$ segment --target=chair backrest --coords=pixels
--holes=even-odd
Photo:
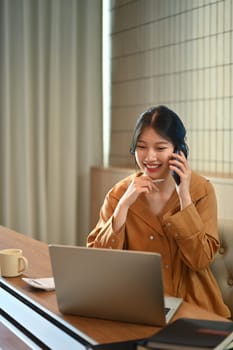
[[[211,269],[218,283],[223,296],[224,301],[231,311],[231,315],[233,320],[233,220],[227,219],[219,219],[218,228],[219,226],[219,231],[220,247],[218,252],[212,264],[211,265]]]

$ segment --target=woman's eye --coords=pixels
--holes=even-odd
[[[141,145],[137,145],[136,148],[139,149],[145,149],[146,147]]]

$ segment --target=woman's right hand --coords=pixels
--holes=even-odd
[[[129,207],[133,204],[141,193],[148,193],[154,190],[158,190],[158,189],[150,177],[142,175],[143,176],[136,176],[129,186],[125,193],[124,194],[119,201],[118,204],[115,209],[113,216],[113,228],[114,232],[119,232],[124,225],[126,221],[128,211]]]
[[[129,207],[134,203],[140,194],[145,193],[149,193],[153,191],[159,191],[158,187],[154,184],[151,178],[145,175],[141,175],[143,176],[136,176],[129,186],[125,193],[124,194],[121,198],[116,207],[113,216],[113,228],[114,232],[119,232],[123,226],[125,224]]]
[[[143,176],[136,176],[133,180],[124,194],[121,198],[120,200],[121,204],[123,204],[127,207],[129,208],[136,200],[140,194],[145,193],[149,193],[153,191],[157,191],[159,190],[157,186],[155,185],[150,177],[146,175],[141,175]]]

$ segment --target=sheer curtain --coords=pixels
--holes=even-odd
[[[89,230],[89,174],[91,165],[100,165],[102,161],[101,118],[101,0],[0,0],[0,159],[1,163],[0,178],[0,224],[17,230],[33,237],[50,243],[85,244],[85,237]]]

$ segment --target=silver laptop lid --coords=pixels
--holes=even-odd
[[[55,283],[58,305],[61,312],[70,314],[128,322],[162,326],[166,324],[164,309],[164,301],[161,268],[161,255],[154,253],[134,251],[91,248],[73,246],[55,245],[49,245],[51,261]]]

